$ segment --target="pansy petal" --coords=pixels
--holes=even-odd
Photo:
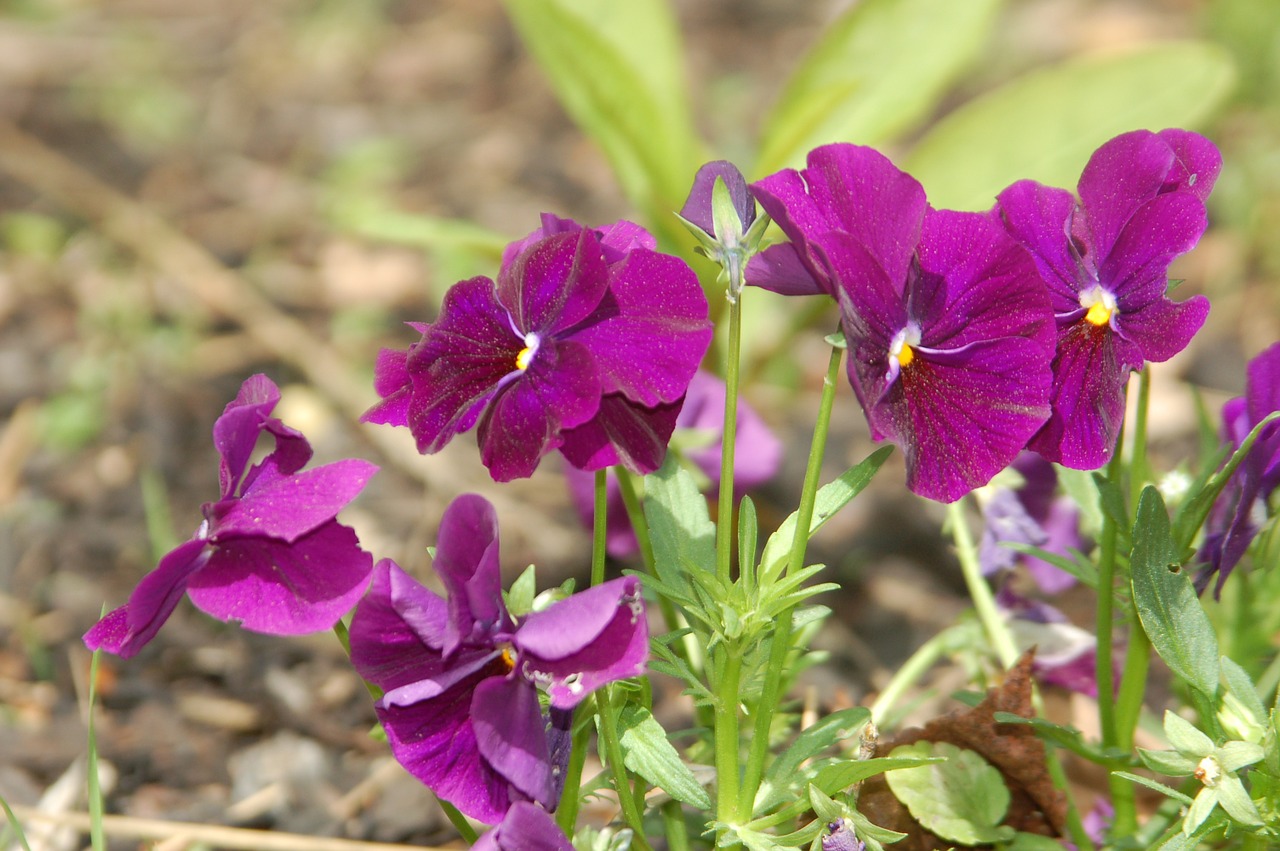
[[[1129,340],[1140,349],[1145,360],[1157,362],[1165,361],[1182,351],[1203,325],[1209,313],[1210,303],[1206,297],[1199,295],[1184,302],[1174,302],[1163,298],[1133,313],[1122,314],[1114,320],[1120,334]]]
[[[452,654],[461,642],[482,642],[497,629],[509,629],[511,624],[501,597],[501,580],[498,521],[494,507],[483,497],[473,494],[465,494],[456,498],[446,509],[440,522],[434,566],[448,593],[449,620],[443,650],[446,656]]]
[[[109,613],[84,636],[85,645],[92,650],[102,649],[125,658],[132,657],[155,636],[187,590],[191,577],[206,565],[209,556],[208,541],[195,539],[181,544],[162,558],[157,566],[136,587],[126,605]]]
[[[491,677],[477,684],[472,698],[471,717],[480,754],[493,770],[530,799],[546,806],[555,806],[550,799],[551,778],[547,734],[547,720],[539,704],[538,692],[529,682],[514,676],[509,678]]]
[[[905,279],[896,280],[890,277],[864,245],[847,233],[833,232],[824,236],[817,250],[836,279],[836,295],[841,312],[842,322],[847,332],[852,334],[851,345],[857,340],[869,340],[887,353],[891,340],[905,325],[908,319],[903,288]]]
[[[1070,229],[1076,201],[1068,190],[1045,186],[1030,180],[1022,180],[1008,187],[998,197],[998,208],[1001,220],[1012,237],[1028,251],[1050,293],[1054,310],[1059,313],[1075,310],[1079,305],[1081,274],[1076,256],[1073,252]]]
[[[620,393],[602,396],[596,416],[583,425],[563,432],[563,443],[559,448],[564,457],[574,466],[588,472],[620,464],[633,473],[645,476],[661,467],[683,400],[648,408],[634,403]]]
[[[621,260],[630,252],[636,249],[657,250],[657,240],[652,234],[638,224],[625,220],[621,220],[608,226],[594,228],[593,230],[600,242],[606,262],[611,265]]]
[[[1175,191],[1191,193],[1202,201],[1206,200],[1216,182],[1222,166],[1222,156],[1215,144],[1200,134],[1176,128],[1161,130],[1157,135],[1174,151],[1175,162],[1166,176],[1162,191]]]
[[[215,541],[231,537],[266,536],[290,542],[330,521],[359,494],[379,467],[359,459],[347,459],[291,475],[281,475],[271,466],[266,466],[241,499],[225,500],[215,506],[216,516],[210,518],[212,525],[210,535]]]
[[[817,279],[802,259],[793,243],[781,243],[767,248],[751,257],[745,271],[745,283],[783,295],[793,296],[830,294],[830,284]]]
[[[715,233],[712,210],[714,184],[718,178],[724,182],[744,232],[755,219],[756,206],[742,173],[733,163],[723,160],[705,163],[695,174],[691,190],[680,212],[681,217],[700,228],[704,232],[713,236],[724,237]]]
[[[1087,213],[1092,247],[1098,257],[1107,257],[1120,233],[1138,208],[1158,195],[1175,163],[1175,154],[1170,145],[1150,130],[1137,130],[1113,138],[1098,148],[1085,166],[1078,184],[1078,192],[1083,206]]]
[[[532,613],[516,632],[512,640],[519,653],[519,671],[545,686],[553,706],[570,709],[589,693],[603,684],[643,673],[648,656],[648,630],[637,578],[627,577],[608,582],[569,597],[540,612]]]
[[[610,270],[610,294],[617,307],[616,315],[588,323],[571,334],[571,339],[590,348],[602,381],[602,393],[621,393],[647,408],[681,399],[713,336],[706,298],[694,272],[678,257],[637,249]]]
[[[385,691],[391,691],[411,683],[436,676],[444,670],[442,652],[448,615],[445,601],[415,581],[390,559],[383,559],[375,566],[369,590],[357,606],[349,629],[351,662],[362,678]]]
[[[972,344],[959,351],[920,350],[879,403],[867,412],[873,426],[901,445],[905,455],[909,488],[916,494],[950,503],[990,480],[1016,457],[1048,415],[1048,395],[1051,378],[1046,357],[1039,345],[1031,341],[1009,337]]]
[[[327,630],[353,607],[365,591],[372,568],[372,557],[361,549],[354,531],[332,520],[290,544],[263,538],[246,538],[220,542],[205,568],[191,577],[187,591],[194,605],[218,619],[240,621],[247,630],[279,635],[294,635]]]
[[[509,313],[519,333],[549,334],[575,325],[595,310],[608,289],[608,270],[598,238],[588,229],[544,238],[528,246],[506,267],[502,269],[497,282],[497,300]]]
[[[1173,259],[1194,247],[1207,226],[1207,215],[1203,203],[1190,195],[1173,193],[1160,196],[1138,208],[1117,237],[1110,253],[1100,260],[1099,278],[1115,296],[1121,312],[1136,310],[1164,296],[1168,282],[1167,269]]]
[[[398,426],[408,426],[409,408],[413,386],[407,368],[408,350],[397,350],[385,348],[378,353],[375,364],[374,387],[381,400],[366,411],[360,418],[360,422]]]
[[[1245,435],[1258,423],[1275,411],[1280,411],[1280,342],[1272,345],[1250,361],[1247,367],[1246,405],[1249,419],[1249,427],[1243,431]]]
[[[574,851],[574,847],[549,814],[542,808],[532,803],[516,802],[510,807],[500,825],[482,836],[472,847],[472,851]]]
[[[810,266],[810,270],[825,291],[829,291],[830,284],[812,264],[813,260],[809,248],[809,238],[835,229],[839,226],[827,216],[827,212],[820,207],[810,195],[805,181],[800,172],[793,169],[784,169],[751,185],[751,191],[763,209],[791,241],[801,261]]]
[[[215,423],[213,430],[214,445],[221,457],[220,466],[221,496],[226,498],[232,495],[243,477],[264,425],[280,398],[279,390],[271,380],[262,374],[257,374],[244,381],[235,399],[227,405]]]

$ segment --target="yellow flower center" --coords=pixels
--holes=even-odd
[[[504,646],[501,651],[501,661],[508,671],[514,670],[516,663],[516,656],[513,648],[509,646]]]
[[[1100,285],[1096,285],[1080,294],[1079,302],[1081,306],[1087,309],[1085,320],[1094,326],[1101,327],[1108,325],[1117,308],[1116,300],[1113,294],[1106,290]]]
[[[518,354],[515,362],[518,369],[522,371],[526,370],[532,360],[535,350],[531,347],[524,347]]]
[[[900,368],[907,368],[914,359],[913,349],[907,344],[903,344],[902,348],[897,354],[897,358]]]
[[[1096,326],[1103,326],[1109,323],[1113,310],[1107,307],[1103,302],[1099,301],[1091,306],[1085,316],[1086,321]]]

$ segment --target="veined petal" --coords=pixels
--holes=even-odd
[[[212,518],[210,536],[214,541],[255,536],[269,537],[291,542],[335,518],[339,511],[357,496],[378,468],[369,462],[357,459],[347,459],[291,475],[280,475],[273,466],[263,465],[261,473],[240,499],[225,500],[216,506],[217,516]]]
[[[408,351],[384,348],[378,353],[375,364],[374,386],[381,399],[361,416],[360,422],[408,427],[409,409],[413,386],[407,367]]]
[[[849,234],[833,232],[823,236],[817,251],[836,279],[836,296],[844,326],[851,346],[862,340],[869,341],[887,353],[891,339],[906,325],[908,318],[904,289],[905,279],[893,280],[866,247]]]
[[[811,295],[830,294],[831,284],[824,278],[819,280],[802,259],[794,243],[781,243],[767,248],[752,257],[748,262],[745,272],[746,283],[783,295]]]
[[[1139,309],[1156,300],[1164,298],[1168,282],[1168,267],[1172,260],[1194,247],[1207,226],[1207,216],[1203,202],[1188,194],[1169,193],[1158,197],[1138,208],[1118,235],[1110,253],[1100,258],[1099,280],[1116,298],[1121,314]]]
[[[1175,191],[1191,193],[1202,201],[1206,200],[1216,182],[1222,166],[1221,153],[1211,141],[1197,133],[1175,128],[1161,130],[1157,135],[1173,150],[1175,158],[1173,165],[1166,176],[1162,191]]]
[[[557,802],[550,800],[551,776],[547,735],[548,722],[540,706],[536,689],[528,682],[518,677],[491,677],[477,684],[472,698],[471,717],[480,754],[492,769],[525,796],[547,807],[552,807]]]
[[[520,333],[551,334],[574,325],[593,312],[608,289],[608,271],[599,241],[594,232],[584,229],[546,237],[529,245],[514,258],[510,265],[502,268],[497,281],[497,300],[506,310]]]
[[[533,803],[517,802],[510,807],[501,824],[481,837],[472,847],[472,851],[575,851],[572,844],[545,810]]]
[[[1031,180],[1022,180],[1008,187],[998,197],[998,208],[1001,220],[1009,234],[1028,251],[1050,293],[1054,310],[1058,313],[1073,311],[1079,307],[1079,292],[1081,285],[1081,270],[1072,249],[1071,225],[1077,202],[1068,190],[1044,186]]]
[[[442,652],[448,616],[446,602],[411,578],[390,559],[382,559],[375,567],[368,592],[358,603],[350,627],[351,661],[362,678],[388,692],[409,684],[441,675],[446,669]]]
[[[449,620],[442,649],[447,657],[462,643],[490,644],[495,630],[508,630],[512,625],[502,602],[498,522],[493,506],[484,498],[474,494],[465,494],[456,498],[446,509],[440,523],[434,566],[448,593]]]
[[[571,464],[583,470],[592,471],[615,465],[621,465],[642,476],[653,472],[661,466],[682,405],[683,399],[649,408],[633,402],[621,394],[609,394],[602,397],[596,415],[585,424],[562,432],[563,443],[559,450]]]
[[[1175,302],[1162,298],[1133,313],[1121,313],[1115,322],[1116,331],[1140,349],[1145,361],[1164,362],[1184,349],[1191,339],[1203,325],[1209,312],[1210,304],[1206,297],[1200,295],[1183,302]]]
[[[743,231],[749,228],[756,216],[756,205],[740,170],[731,161],[717,160],[702,165],[695,175],[691,190],[680,212],[681,217],[695,225],[708,234],[722,239],[724,235],[716,234],[712,214],[713,189],[717,179],[723,180]]]
[[[833,293],[833,284],[825,270],[818,265],[809,243],[810,237],[830,231],[836,226],[810,196],[803,177],[793,169],[785,169],[751,185],[751,190],[761,207],[791,241],[796,258],[807,270],[814,283],[822,292]],[[795,294],[806,294],[808,289],[799,277]],[[770,289],[774,287],[749,278],[751,282]],[[792,295],[788,287],[776,291]],[[791,258],[783,258],[789,263]]]
[[[1151,131],[1138,130],[1112,138],[1096,150],[1085,167],[1078,184],[1078,192],[1083,206],[1087,212],[1091,243],[1098,257],[1104,258],[1111,254],[1115,241],[1139,207],[1156,197],[1161,191],[1176,160],[1174,152],[1167,142]]]
[[[269,430],[276,438],[276,449],[269,457],[287,474],[303,467],[311,455],[310,445],[300,433],[272,419],[270,415],[280,398],[279,390],[271,380],[262,374],[257,374],[244,381],[235,399],[228,404],[214,425],[213,434],[214,444],[221,456],[220,469],[221,495],[224,499],[232,495],[245,475],[248,464],[262,431]]]
[[[190,577],[187,590],[194,605],[218,619],[240,621],[247,630],[279,635],[294,635],[327,630],[354,606],[365,591],[372,568],[372,557],[361,549],[354,531],[332,520],[290,544],[264,538],[245,538],[219,542],[204,569]]]

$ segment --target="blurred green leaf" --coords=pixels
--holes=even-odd
[[[711,810],[712,802],[705,789],[700,785],[671,742],[665,730],[647,709],[634,705],[629,705],[622,710],[619,718],[620,740],[626,767],[677,800],[706,811]]]
[[[944,742],[921,741],[895,748],[891,753],[893,757],[945,757],[947,761],[888,773],[885,778],[894,795],[925,828],[945,839],[965,845],[988,844],[1011,841],[1014,830],[1001,824],[1010,804],[1010,793],[998,770],[975,752]]]
[[[673,239],[686,240],[677,231],[677,220],[669,213],[681,207],[701,157],[701,145],[693,130],[679,32],[666,0],[504,0],[518,34],[548,77],[567,113],[602,147],[630,201],[645,213],[652,225]]]
[[[1132,129],[1196,126],[1226,98],[1234,83],[1234,66],[1226,51],[1205,43],[1187,42],[1156,45],[1123,55],[1078,59],[1025,75],[961,107],[938,123],[905,158],[904,167],[923,183],[934,206],[974,210],[988,209],[1001,189],[1019,179],[1028,178],[1059,187],[1074,187],[1091,153],[1106,140]]]
[[[934,108],[950,82],[971,61],[982,44],[1003,0],[868,0],[854,4],[827,29],[793,74],[767,121],[756,170],[760,175],[802,164],[807,150],[824,143],[846,141],[875,145],[891,139],[927,115]]]

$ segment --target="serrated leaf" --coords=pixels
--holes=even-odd
[[[1231,57],[1219,47],[1203,42],[1163,43],[1118,55],[1080,58],[1025,75],[957,109],[932,128],[905,160],[905,168],[923,183],[934,206],[968,210],[988,210],[1001,190],[1022,177],[1065,188],[1074,187],[1088,158],[1097,147],[1114,136],[1137,128],[1194,127],[1209,117],[1231,91],[1235,75]]]
[[[757,795],[755,811],[766,811],[778,805],[789,793],[793,793],[805,784],[805,775],[801,768],[804,763],[841,741],[858,734],[870,719],[870,711],[863,707],[854,707],[831,713],[808,727],[797,736],[794,742],[773,761],[767,769]]]
[[[624,754],[623,761],[627,768],[675,799],[708,812],[713,805],[710,798],[669,740],[666,732],[647,709],[634,705],[627,705],[619,716],[620,742]]]
[[[820,488],[816,494],[814,511],[809,530],[810,538],[838,511],[866,487],[892,451],[893,446],[883,446],[833,481]],[[797,522],[797,513],[793,512],[770,537],[766,543],[760,562],[760,574],[762,583],[775,578],[782,570],[790,553]]]
[[[795,71],[766,122],[757,170],[761,175],[801,163],[807,150],[827,142],[848,141],[872,145],[888,141],[926,116],[934,107],[950,82],[975,57],[1003,0],[865,0],[852,6],[826,28],[820,41],[812,47]]]
[[[945,742],[922,741],[893,749],[890,756],[945,757],[945,762],[891,772],[885,778],[894,795],[925,828],[945,839],[967,845],[991,844],[1010,841],[1014,830],[1000,824],[1008,810],[1011,796],[1000,772],[977,753]]]
[[[691,598],[697,587],[690,582],[689,571],[705,572],[713,568],[715,561],[715,527],[710,518],[705,497],[701,494],[689,473],[682,468],[672,454],[668,454],[661,468],[645,478],[644,512],[653,548],[656,574],[666,584],[683,590],[682,598]]]
[[[1175,674],[1209,698],[1213,698],[1218,688],[1219,672],[1216,634],[1186,572],[1180,562],[1181,554],[1172,537],[1170,522],[1163,499],[1155,486],[1147,486],[1141,494],[1136,522],[1133,528],[1133,549],[1131,557],[1131,580],[1134,603],[1143,627],[1155,650]]]
[[[648,216],[652,225],[674,238],[679,225],[669,212],[680,208],[702,155],[691,117],[679,34],[669,3],[659,0],[505,0],[505,6],[522,40],[545,73],[568,114],[602,147],[630,201]]]

